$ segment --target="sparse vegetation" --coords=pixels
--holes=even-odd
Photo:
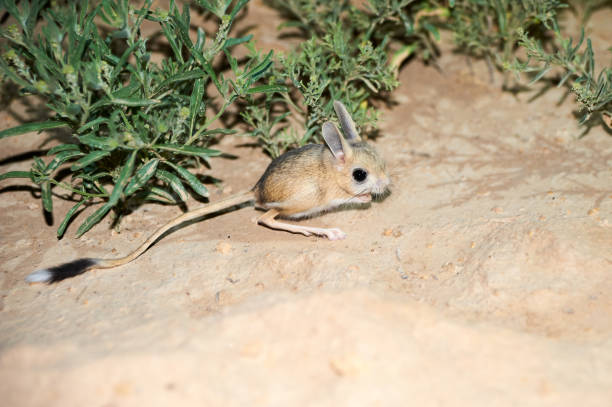
[[[378,115],[371,102],[397,87],[397,70],[404,59],[417,54],[427,61],[435,56],[435,42],[439,37],[439,33],[433,21],[447,14],[447,9],[436,5],[429,1],[397,0],[370,0],[359,7],[347,0],[330,2],[322,0],[270,0],[266,3],[277,9],[286,20],[280,28],[297,36],[303,40],[295,49],[278,57],[278,62],[271,77],[278,83],[288,86],[289,92],[251,99],[243,117],[252,127],[251,135],[257,137],[268,152],[275,157],[291,146],[297,146],[314,141],[320,141],[318,130],[325,120],[334,119],[332,101],[337,98],[343,100],[359,128],[370,131],[375,129]],[[299,122],[298,131],[290,125],[291,120]]]
[[[2,29],[0,34],[8,43],[2,53],[0,68],[4,76],[21,87],[22,93],[40,96],[54,115],[49,121],[26,124],[0,132],[0,138],[66,126],[71,135],[71,142],[60,144],[50,149],[45,157],[36,157],[30,171],[8,172],[0,178],[18,177],[27,178],[39,185],[45,210],[52,213],[52,188],[66,190],[77,202],[66,215],[58,230],[58,237],[63,234],[68,223],[81,206],[95,200],[102,200],[103,204],[79,226],[77,235],[82,235],[113,209],[120,215],[129,202],[150,200],[177,204],[188,197],[187,187],[199,196],[208,196],[207,188],[188,168],[198,167],[222,152],[209,147],[218,135],[233,133],[232,129],[217,128],[215,123],[238,98],[279,90],[279,86],[255,84],[272,66],[272,52],[264,56],[255,52],[239,64],[231,53],[235,46],[248,43],[252,36],[234,38],[230,36],[233,21],[249,0],[213,2],[200,0],[199,4],[216,19],[218,27],[211,39],[200,28],[194,43],[190,37],[190,8],[187,4],[182,9],[172,0],[168,10],[151,10],[152,0],[147,0],[141,8],[126,0],[103,0],[94,4],[86,1],[70,2],[62,6],[48,7],[45,0],[34,0],[17,3],[13,0],[1,0],[0,4],[16,22]],[[160,63],[154,62],[150,46],[154,39],[141,35],[141,25],[146,21],[156,23],[169,51]],[[57,180],[58,168],[69,162],[70,181]],[[215,61],[222,57],[230,67],[231,75],[226,75]],[[208,84],[214,85],[215,95],[207,93]]]
[[[582,24],[586,21],[594,10],[607,6],[612,6],[612,2],[599,0],[583,0],[566,3],[556,0],[524,0],[520,1],[502,0],[462,0],[454,2],[449,26],[460,49],[472,56],[483,58],[488,61],[489,66],[514,74],[521,84],[520,73],[529,74],[529,85],[545,78],[558,86],[567,86],[568,90],[574,94],[582,112],[580,122],[584,123],[593,117],[601,115],[608,127],[612,128],[612,67],[606,65],[597,73],[595,66],[595,58],[590,39],[586,38],[583,28],[580,38],[576,40],[562,33],[558,20],[558,13],[571,8],[582,12]]]

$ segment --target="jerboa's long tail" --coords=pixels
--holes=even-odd
[[[253,195],[251,191],[246,191],[241,193],[236,194],[216,203],[192,210],[177,217],[161,227],[136,249],[125,257],[114,259],[105,259],[83,258],[71,261],[52,268],[40,269],[33,272],[26,277],[26,281],[30,283],[54,283],[83,273],[88,270],[97,269],[111,268],[126,264],[137,258],[144,252],[164,234],[171,229],[181,224],[218,211],[253,200]]]

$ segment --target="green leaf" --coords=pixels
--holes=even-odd
[[[35,156],[34,159],[33,168],[34,168],[40,172],[42,172],[44,173],[46,166],[46,165],[43,160],[39,157]]]
[[[205,131],[200,134],[205,135],[214,135],[221,134],[225,135],[234,134],[238,132],[236,129],[224,129],[221,128],[217,129],[212,129]]]
[[[148,106],[157,104],[162,102],[160,100],[150,99],[139,99],[135,98],[127,99],[113,98],[109,104],[114,104],[128,106],[133,107]]]
[[[579,40],[576,46],[571,51],[571,55],[574,55],[579,49],[582,45],[584,41],[585,36],[584,38],[585,33],[584,28],[583,26],[581,29],[581,35]],[[571,42],[572,38],[570,38],[570,45],[571,47]]]
[[[561,87],[573,73],[572,71],[568,71],[562,78],[557,85],[557,87]]]
[[[587,61],[586,68],[590,78],[594,77],[595,62],[594,59],[594,52],[593,54],[591,39],[587,37],[587,47],[584,55]]]
[[[201,27],[198,27],[197,32],[197,38],[193,48],[199,51],[201,51],[204,45],[205,45],[205,41],[206,39],[204,29],[203,31]]]
[[[423,22],[423,27],[433,35],[436,41],[440,41],[440,36],[439,32],[437,28],[431,24],[427,22]]]
[[[99,108],[112,105],[128,106],[133,107],[148,106],[158,104],[162,102],[160,100],[152,99],[126,98],[114,98],[110,99],[107,97],[95,103],[90,107],[90,111],[93,111]]]
[[[159,84],[155,90],[154,95],[158,94],[167,87],[172,84],[178,82],[201,78],[205,78],[207,75],[206,71],[198,69],[195,70],[184,72],[179,73],[168,78]]]
[[[36,131],[39,131],[69,126],[68,123],[62,121],[50,120],[51,121],[32,123],[28,123],[18,126],[1,131],[0,132],[0,139],[4,138],[23,134]]]
[[[134,74],[130,79],[130,83],[126,86],[121,86],[113,92],[110,96],[110,100],[117,99],[123,99],[128,98],[141,90],[141,83],[136,79],[135,75],[141,75],[136,72],[130,72]],[[128,65],[128,71],[130,68]],[[109,100],[107,97],[106,101]]]
[[[166,162],[166,164],[170,165],[190,186],[197,194],[203,197],[208,197],[209,195],[207,188],[201,183],[197,177],[186,169],[170,162]]]
[[[156,158],[151,160],[142,166],[136,173],[132,178],[124,190],[124,194],[128,196],[132,194],[147,183],[150,178],[155,174],[159,161],[160,160]]]
[[[239,0],[235,6],[232,10],[229,17],[230,17],[230,21],[233,21],[238,12],[247,4],[249,0]]]
[[[45,170],[48,173],[55,171],[60,165],[69,160],[76,157],[83,155],[83,153],[79,150],[66,150],[68,151],[63,151],[57,154],[51,162],[47,166]]]
[[[77,133],[82,133],[91,128],[96,127],[103,123],[106,123],[109,119],[105,117],[98,117],[98,118],[91,121],[82,126],[78,129],[77,128]]]
[[[127,182],[127,181],[133,170],[135,160],[138,150],[133,150],[122,169],[120,174],[116,181],[112,192],[107,202],[90,216],[86,220],[79,228],[77,231],[77,237],[81,236],[102,219],[108,212],[119,200]]]
[[[81,173],[75,174],[74,177],[76,179],[81,178],[85,180],[91,181],[95,181],[101,178],[106,177],[111,177],[111,174],[107,172],[101,171],[103,172],[98,172],[93,174]]]
[[[113,206],[118,202],[124,189],[128,182],[129,178],[132,174],[134,166],[135,158],[139,150],[134,150],[128,158],[119,175],[115,182],[115,185],[109,199],[108,203]]]
[[[48,156],[54,155],[60,152],[64,151],[73,150],[77,150],[79,149],[78,145],[74,144],[60,144],[50,149],[47,153]]]
[[[552,67],[550,66],[546,66],[539,72],[538,72],[534,78],[530,81],[528,85],[532,85],[533,84],[543,77],[544,75],[550,71]]]
[[[271,84],[269,85],[262,85],[253,87],[247,90],[246,94],[263,93],[272,93],[276,92],[283,93],[288,91],[287,87],[282,85],[277,85]]]
[[[72,165],[71,168],[72,171],[77,171],[85,167],[90,164],[112,154],[108,151],[94,151],[81,158]]]
[[[188,194],[179,178],[173,174],[169,172],[164,170],[158,169],[156,172],[156,177],[162,181],[168,184],[177,195],[181,201],[185,202],[188,198]]]
[[[227,8],[231,2],[231,0],[227,1],[223,5],[223,1],[214,1],[212,2],[208,0],[201,0],[197,3],[216,16],[220,18],[224,15]]]
[[[79,37],[78,45],[75,47],[69,47],[69,50],[75,49],[73,50],[75,51],[70,53],[70,64],[75,65],[81,61],[86,46],[90,44],[89,36],[91,31],[95,28],[95,24],[92,22],[97,15],[100,8],[99,4],[87,17],[87,18],[82,25],[85,28]],[[88,9],[88,5],[87,2],[83,2],[81,10],[82,12],[82,20],[85,16],[84,13],[86,13]]]
[[[157,187],[152,187],[149,194],[145,198],[146,200],[150,200],[165,203],[175,204],[179,202],[168,192],[161,188]]]
[[[44,66],[50,70],[54,76],[60,76],[61,73],[56,62],[52,59],[40,48],[36,46],[31,46],[27,48],[33,55],[36,62],[42,64],[39,66]]]
[[[99,208],[82,223],[79,227],[76,234],[77,238],[81,236],[89,230],[103,218],[113,206],[108,202],[103,205],[103,206]]]
[[[188,47],[192,47],[193,45],[189,36],[189,24],[190,22],[189,5],[185,3],[184,7],[184,11],[182,17],[179,13],[178,6],[175,14],[173,17],[173,21],[176,27],[178,35],[182,43]]]
[[[256,66],[250,71],[245,75],[253,81],[255,81],[261,77],[272,65],[272,59],[273,51],[271,50],[266,56],[263,61]]]
[[[205,159],[209,157],[218,156],[222,154],[221,151],[193,146],[186,145],[170,144],[156,144],[152,146],[154,149],[158,149],[162,150],[169,151],[179,154],[192,155],[200,157]]]
[[[215,86],[220,93],[223,94],[225,93],[224,84],[224,80],[222,76],[220,81],[214,70],[210,64],[204,58],[197,50],[191,50],[196,57],[200,63],[200,64],[205,71],[210,77],[215,85]]]
[[[189,136],[193,135],[194,125],[199,112],[203,97],[204,93],[204,80],[200,78],[195,81],[194,87],[191,95],[190,102],[190,117],[191,115],[190,123],[190,127]]]
[[[49,213],[52,213],[53,207],[51,191],[51,185],[50,181],[46,181],[41,184],[41,197],[43,205],[45,211]]]
[[[79,208],[88,200],[84,199],[80,201],[69,210],[64,218],[57,231],[57,236],[58,238],[62,237],[69,222]]]
[[[28,178],[32,180],[32,175],[30,171],[12,171],[2,174],[0,174],[0,181],[5,179],[12,178]]]
[[[501,33],[505,35],[507,33],[506,24],[507,21],[505,11],[502,6],[498,6],[496,10],[499,29],[500,33]]]
[[[90,134],[83,136],[79,137],[79,141],[84,144],[99,150],[112,151],[118,147],[119,143],[115,139],[107,137],[101,137]]]
[[[232,72],[238,72],[238,62],[236,58],[232,57],[231,53],[227,50],[225,51],[226,57],[230,65]]]
[[[170,30],[168,23],[162,23],[162,30],[167,40],[170,45],[174,55],[177,60],[182,64],[184,62],[180,48],[177,44],[175,37],[176,37],[175,33]]]
[[[253,34],[249,34],[249,35],[243,37],[237,38],[228,38],[223,45],[222,49],[226,50],[232,47],[251,40],[253,38]]]

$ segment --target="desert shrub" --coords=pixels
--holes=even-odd
[[[548,75],[548,79],[556,83],[558,87],[566,85],[570,92],[574,94],[582,114],[579,120],[580,125],[594,118],[603,119],[603,124],[612,130],[612,67],[603,67],[597,73],[595,59],[590,39],[585,39],[584,28],[579,39],[575,44],[572,38],[563,36],[556,23],[552,27],[556,46],[552,50],[546,49],[541,40],[533,37],[527,32],[523,30],[518,30],[519,38],[519,45],[525,49],[527,56],[524,60],[517,58],[505,68],[518,74],[522,72],[533,73],[532,84]],[[550,77],[549,72],[555,76]]]
[[[40,187],[44,210],[53,212],[52,189],[58,188],[68,191],[77,202],[67,213],[57,232],[61,236],[70,220],[84,204],[100,199],[104,203],[79,226],[77,235],[83,234],[113,209],[120,214],[129,202],[154,201],[176,204],[188,198],[188,189],[199,196],[208,197],[207,187],[189,169],[208,163],[209,158],[222,153],[210,147],[218,135],[235,132],[213,125],[239,97],[280,89],[274,86],[256,84],[272,64],[271,53],[263,56],[253,51],[240,65],[231,54],[232,47],[249,42],[252,35],[233,39],[230,35],[233,21],[248,0],[198,1],[199,5],[217,19],[217,30],[210,39],[201,28],[194,43],[190,37],[190,8],[187,4],[181,10],[173,0],[168,10],[151,10],[153,0],[147,0],[140,8],[127,0],[103,0],[92,4],[82,1],[47,7],[44,0],[21,1],[19,5],[13,0],[0,0],[0,8],[8,11],[16,23],[7,26],[0,34],[7,42],[0,59],[0,70],[7,79],[19,85],[23,94],[39,95],[53,114],[52,120],[25,124],[0,132],[0,138],[65,126],[71,134],[71,141],[52,147],[44,157],[35,157],[31,170],[5,173],[0,178],[19,177],[28,178]],[[142,35],[141,28],[144,21],[155,23],[169,51],[160,63],[153,61],[150,45],[161,40]],[[57,180],[58,168],[69,162],[70,181]],[[218,62],[219,58],[229,65],[231,71],[226,76]],[[207,91],[209,83],[214,89],[214,96]]]
[[[436,57],[440,28],[452,32],[457,49],[473,58],[482,58],[487,62],[492,79],[494,69],[504,72],[503,88],[515,91],[542,79],[566,86],[574,93],[583,112],[582,122],[599,113],[610,120],[611,99],[610,68],[604,68],[598,74],[594,70],[594,56],[588,39],[581,38],[576,45],[562,35],[558,22],[558,14],[570,9],[567,4],[558,0],[451,0],[447,1],[425,0],[369,0],[365,2],[309,0],[269,0],[265,3],[279,10],[285,21],[278,27],[288,36],[302,40],[291,52],[279,55],[269,83],[287,85],[289,92],[265,95],[259,98],[249,97],[243,115],[251,130],[249,134],[258,138],[264,149],[276,157],[288,148],[319,140],[318,130],[323,122],[334,118],[331,101],[336,98],[342,99],[354,117],[358,128],[370,132],[377,127],[378,112],[370,102],[383,98],[397,86],[397,72],[403,61],[415,55],[429,62]],[[572,9],[582,8],[584,20],[596,9],[610,4],[609,0],[574,0]],[[520,72],[528,75],[527,83],[520,80]],[[515,77],[517,82],[509,83]]]
[[[567,6],[558,0],[525,0],[521,1],[503,0],[456,0],[452,6],[452,16],[449,22],[449,28],[459,49],[473,57],[485,59],[491,68],[496,67],[501,70],[515,55],[520,36],[520,31],[530,31],[534,35],[544,36],[546,31],[552,27],[559,9]]]
[[[334,118],[332,103],[334,99],[342,100],[353,117],[358,128],[368,131],[375,129],[378,115],[370,102],[397,87],[397,68],[406,57],[417,54],[427,60],[436,53],[434,42],[440,36],[433,21],[447,11],[428,1],[400,0],[368,0],[359,7],[347,0],[336,1],[316,0],[268,0],[267,4],[279,10],[285,21],[280,28],[285,32],[302,40],[292,51],[278,56],[278,61],[271,76],[272,83],[286,85],[290,91],[280,94],[268,94],[259,98],[251,97],[243,115],[252,128],[250,135],[257,137],[270,155],[277,156],[289,147],[320,140],[319,129],[323,122]],[[298,131],[290,124],[298,122]]]
[[[472,56],[483,58],[488,62],[491,69],[495,67],[508,73],[513,73],[521,85],[520,74],[525,72],[529,77],[528,86],[540,80],[547,80],[559,86],[567,86],[568,91],[574,94],[582,112],[580,123],[585,123],[594,116],[603,118],[608,127],[612,128],[612,67],[608,66],[596,71],[595,56],[589,39],[585,37],[583,28],[580,38],[576,41],[561,32],[557,16],[561,11],[572,9],[582,11],[582,25],[587,20],[593,11],[599,8],[612,5],[609,0],[576,0],[566,3],[556,0],[457,0],[451,2],[451,14],[449,25],[459,49]]]

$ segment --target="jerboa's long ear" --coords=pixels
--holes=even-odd
[[[352,149],[341,134],[337,127],[331,122],[326,122],[323,124],[322,131],[323,137],[326,143],[334,157],[343,164],[352,159],[353,153]]]
[[[356,127],[352,119],[345,106],[339,101],[333,101],[334,109],[337,115],[342,129],[346,139],[350,142],[360,141],[361,139],[356,129]]]

